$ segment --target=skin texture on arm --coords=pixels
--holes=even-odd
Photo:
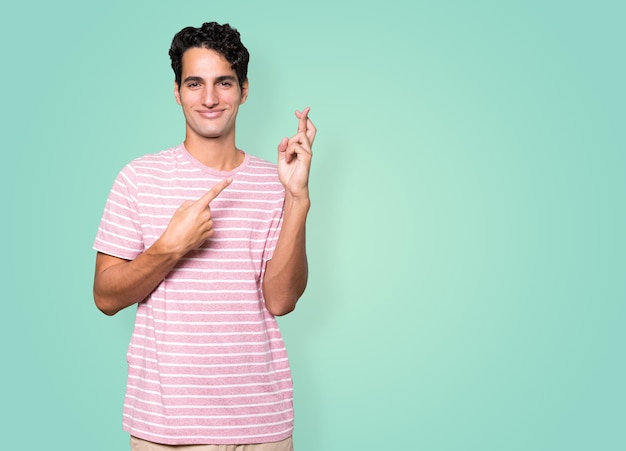
[[[164,233],[155,242],[152,246],[132,261],[122,259],[102,253],[97,253],[93,292],[96,305],[105,314],[112,315],[129,306],[142,301],[155,289],[184,255],[201,244],[213,235],[213,223],[209,204],[233,181],[229,178],[218,183],[197,201],[186,201],[177,209]]]
[[[316,134],[316,128],[308,117],[310,109],[306,108],[303,112],[295,111],[298,119],[298,132],[290,138],[283,138],[278,147],[278,176],[285,189],[285,199],[282,228],[271,260],[267,262],[262,288],[267,310],[275,316],[284,315],[294,310],[296,303],[306,288],[308,273],[305,232],[306,220],[310,205],[308,184],[312,152],[311,148]]]

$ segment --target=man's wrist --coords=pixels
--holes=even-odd
[[[308,191],[300,195],[294,195],[287,192],[285,195],[285,210],[297,210],[305,212],[308,212],[311,203]]]
[[[170,261],[176,262],[182,258],[186,253],[172,249],[165,244],[161,237],[155,241],[151,247],[146,250],[146,253],[164,261]]]

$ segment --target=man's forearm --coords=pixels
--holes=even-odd
[[[297,301],[305,290],[308,278],[308,268],[306,252],[306,240],[305,231],[306,219],[310,205],[309,199],[297,199],[286,197],[282,227],[276,247],[271,260],[267,264],[263,282],[263,291],[266,307],[271,314],[278,316],[286,314],[294,309]]]
[[[160,251],[157,246],[153,246],[135,259],[131,261],[121,259],[100,253],[96,256],[96,272],[93,291],[97,307],[105,314],[112,315],[129,306],[144,300],[158,285],[163,280],[181,258],[173,254]]]

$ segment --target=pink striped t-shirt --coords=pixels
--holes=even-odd
[[[284,192],[274,164],[246,154],[243,163],[230,173],[215,171],[197,161],[181,146],[136,159],[122,169],[112,187],[94,244],[97,251],[128,260],[136,258],[163,233],[175,211],[184,201],[198,199],[217,182],[231,176],[235,180],[210,204],[215,234],[199,248],[185,256],[148,298],[138,304],[135,325],[127,354],[128,377],[123,416],[123,428],[132,435],[162,444],[242,444],[278,441],[291,436],[293,428],[292,380],[285,346],[275,318],[265,308],[261,287],[265,263],[271,258],[281,226]]]

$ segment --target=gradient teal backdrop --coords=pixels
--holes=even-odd
[[[295,312],[280,320],[292,363],[295,393],[297,451],[372,450],[496,451],[626,450],[625,409],[626,193],[624,3],[617,1],[423,1],[343,2],[339,0],[242,2],[38,1],[2,6],[2,193],[3,287],[0,449],[13,450],[113,451],[127,449],[127,438],[120,425],[126,371],[125,354],[134,316],[132,308],[109,319],[95,309],[91,296],[94,254],[91,247],[108,192],[116,174],[128,160],[181,143],[185,122],[172,94],[173,77],[167,53],[173,34],[184,26],[215,20],[237,26],[251,53],[249,100],[239,112],[238,146],[274,162],[277,143],[295,131],[294,110],[308,106],[319,130],[311,176],[312,206],[309,225],[310,286]]]

